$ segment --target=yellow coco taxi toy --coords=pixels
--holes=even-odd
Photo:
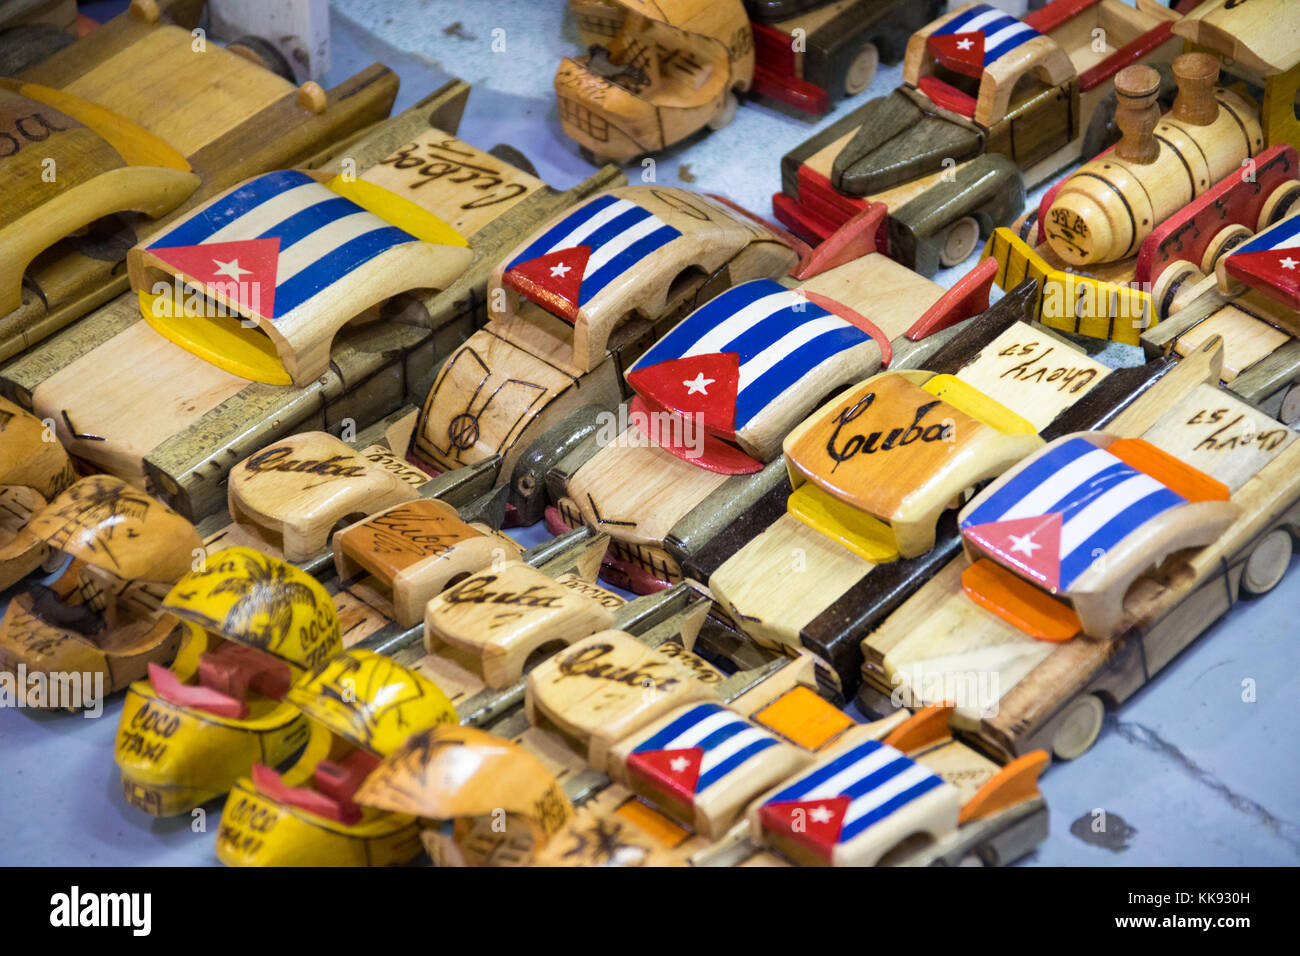
[[[200,570],[185,574],[169,592],[162,607],[186,623],[186,633],[172,669],[150,665],[148,679],[132,683],[123,708],[114,749],[128,803],[159,817],[180,814],[227,791],[257,762],[276,767],[309,740],[308,719],[285,695],[299,675],[331,659],[343,649],[334,600],[314,578],[292,565],[249,548],[238,547],[211,553]]]
[[[0,609],[0,670],[15,673],[27,707],[84,707],[142,677],[148,667],[171,660],[180,642],[180,625],[173,616],[159,612],[170,586],[189,570],[202,542],[191,523],[158,501],[117,478],[97,474],[73,483],[32,518],[26,529],[60,567],[50,577],[29,586]],[[62,687],[73,677],[81,692],[67,691],[68,700],[43,700],[40,692],[27,693],[29,681],[52,690],[56,674]]]
[[[260,762],[253,764],[251,776],[238,779],[227,800],[217,838],[217,856],[226,865],[375,866],[407,863],[422,851],[417,817],[360,806],[353,798],[357,789],[385,756],[398,748],[413,732],[458,720],[455,709],[441,689],[418,673],[372,651],[356,648],[341,654],[296,682],[285,697],[310,719],[310,736],[301,757],[282,774]]]

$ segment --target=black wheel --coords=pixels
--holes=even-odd
[[[497,144],[487,151],[490,155],[534,177],[538,176],[537,170],[524,153],[514,147],[507,144]]]
[[[0,31],[0,76],[12,77],[39,63],[52,54],[72,44],[76,39],[70,34],[49,24],[27,24]]]
[[[297,84],[297,79],[288,61],[277,47],[269,41],[256,35],[245,35],[230,43],[227,48],[255,62],[291,83]]]

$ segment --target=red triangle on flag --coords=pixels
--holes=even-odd
[[[668,360],[646,367],[635,368],[628,373],[628,382],[638,393],[656,405],[689,418],[697,418],[707,431],[734,438],[735,413],[739,372],[739,357],[736,352],[710,353]]]
[[[574,247],[554,251],[516,265],[505,272],[503,281],[524,296],[571,323],[575,323],[578,316],[578,300],[584,273],[592,250],[585,244]]]
[[[250,316],[273,318],[280,239],[276,237],[175,247],[149,248],[148,252],[177,271],[181,277],[215,298],[232,303]]]
[[[982,31],[939,35],[932,35],[927,38],[927,45],[933,56],[944,66],[956,72],[977,78],[981,77],[984,69],[985,35]]]
[[[849,796],[838,796],[819,800],[792,801],[766,804],[760,808],[760,821],[766,829],[779,832],[828,862],[832,861],[833,850],[838,842],[844,819],[851,801]]]
[[[666,790],[669,794],[689,807],[693,806],[704,750],[699,747],[634,752],[627,758],[628,771],[658,789]]]
[[[1060,582],[1060,542],[1062,519],[1060,512],[981,524],[964,527],[961,532],[974,543],[1004,564],[1012,566],[1051,590],[1058,590]]]
[[[1225,261],[1225,269],[1231,275],[1272,299],[1290,308],[1300,310],[1300,248],[1288,248],[1229,255]]]

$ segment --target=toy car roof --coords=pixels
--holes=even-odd
[[[0,315],[21,306],[21,281],[28,264],[40,253],[79,228],[113,213],[134,210],[156,218],[176,207],[192,193],[200,181],[184,158],[160,138],[121,116],[78,97],[36,85],[0,80],[0,193],[6,198],[0,213],[0,245],[7,251],[0,263]]]
[[[490,282],[492,289],[504,288],[508,294],[506,308],[494,305],[495,296],[489,291],[489,308],[495,318],[517,310],[520,295],[573,326],[573,365],[588,371],[603,358],[610,333],[632,311],[651,319],[659,318],[677,278],[691,270],[710,276],[754,240],[784,242],[755,222],[741,220],[735,213],[706,196],[672,188],[643,186],[614,188],[551,220],[498,266]]]
[[[1140,574],[1174,551],[1209,544],[1238,513],[1224,484],[1143,439],[1117,437],[1102,432],[1086,432],[1060,437],[1003,475],[963,509],[958,522],[969,555],[988,558],[1006,570],[1048,592],[1072,599],[1085,633],[1108,638],[1104,621],[1114,620],[1128,585]]]
[[[1300,8],[1291,0],[1253,0],[1248,5],[1236,0],[1207,0],[1173,24],[1173,32],[1190,41],[1245,65],[1265,77],[1288,71],[1300,63]]]
[[[734,442],[762,463],[779,453],[781,438],[810,411],[813,404],[836,387],[859,379],[886,346],[878,344],[883,334],[854,311],[828,298],[784,286],[773,280],[760,278],[731,288],[694,312],[665,335],[626,373],[629,384],[651,405],[699,422],[707,433]]]
[[[951,501],[963,491],[998,473],[1042,445],[1034,426],[954,376],[915,371],[895,371],[878,374],[827,403],[788,435],[783,445],[793,492],[788,506],[791,513],[869,560],[878,562],[921,555],[933,546],[936,520]]]
[[[134,247],[128,254],[128,270],[146,320],[164,336],[227,371],[259,382],[303,385],[326,371],[333,337],[346,323],[397,294],[420,288],[444,288],[462,272],[472,256],[465,239],[431,213],[371,182],[337,176],[325,183],[303,170],[279,170],[255,177],[211,200],[164,233]],[[186,288],[199,289],[207,299],[196,306]]]
[[[733,32],[741,26],[748,26],[747,18],[740,4],[730,2],[701,5],[697,0],[612,0],[613,4],[629,11],[687,32],[710,36],[730,46]],[[734,7],[734,13],[728,7]]]
[[[1295,214],[1264,230],[1220,260],[1217,267],[1220,288],[1225,292],[1230,292],[1233,279],[1294,310],[1300,311],[1300,214]]]
[[[909,40],[904,64],[903,79],[906,84],[924,89],[923,79],[932,73],[934,64],[938,63],[953,71],[980,79],[978,99],[971,115],[977,124],[989,128],[1005,116],[1016,82],[1031,71],[1039,73],[1048,85],[1063,83],[1075,75],[1076,71],[1066,52],[1053,40],[1026,23],[986,3],[973,3],[936,20],[916,32]]]

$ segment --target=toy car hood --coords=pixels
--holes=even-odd
[[[1202,3],[1173,24],[1173,33],[1236,62],[1265,78],[1289,71],[1300,64],[1300,46],[1296,42],[1297,31],[1300,27],[1300,11],[1291,0],[1252,0],[1249,18],[1243,15],[1238,0],[1215,0]]]
[[[436,684],[391,659],[363,649],[353,649],[344,652],[300,679],[289,689],[285,699],[341,737],[371,752],[382,756],[392,753],[415,730],[457,721],[456,712],[451,702]]]
[[[75,231],[115,212],[137,211],[156,218],[179,206],[201,182],[183,156],[154,134],[119,115],[73,95],[34,84],[0,79],[0,193],[6,198],[0,213],[0,246],[7,252],[0,262],[0,315],[20,307],[23,272],[37,255]]]
[[[649,411],[668,411],[703,429],[712,440],[703,442],[704,455],[698,457],[699,443],[674,444],[661,429],[651,429],[660,447],[715,471],[736,456],[738,444],[756,470],[779,453],[781,438],[812,411],[816,402],[838,386],[850,384],[875,367],[889,345],[882,332],[858,314],[827,297],[787,287],[767,278],[734,286],[695,311],[665,335],[627,371],[626,378]]]
[[[1229,294],[1236,282],[1240,282],[1292,310],[1300,311],[1300,214],[1295,214],[1266,229],[1219,260],[1216,269],[1221,290]]]
[[[1142,439],[1118,438],[1107,433],[1085,432],[1059,438],[1001,476],[961,511],[959,522],[965,548],[972,559],[987,558],[1005,570],[1051,594],[1069,599],[1078,613],[1084,633],[1107,638],[1129,584],[1171,552],[1210,544],[1236,519],[1238,512],[1225,485]]]
[[[935,523],[948,505],[966,490],[998,474],[1043,444],[1032,425],[955,377],[918,371],[895,371],[878,374],[827,403],[785,438],[784,451],[793,491],[789,501],[789,512],[867,559],[877,562],[922,555],[934,545]]]
[[[207,554],[200,569],[188,573],[177,582],[163,602],[164,610],[224,638],[261,650],[300,668],[315,668],[343,650],[337,613],[332,598],[316,580],[293,565],[246,547],[235,547]]]
[[[520,312],[520,297],[531,301],[570,325],[574,367],[588,372],[605,357],[609,336],[620,323],[634,313],[654,321],[661,315],[677,278],[695,272],[709,277],[753,241],[783,241],[756,222],[740,219],[730,209],[704,195],[673,188],[641,186],[617,188],[593,198],[551,221],[501,263],[491,278],[488,302],[493,319]],[[499,303],[498,288],[506,290],[504,309]]]
[[[228,372],[256,381],[302,386],[327,371],[333,337],[343,326],[400,293],[449,286],[473,257],[465,239],[439,218],[406,199],[365,180],[282,169],[258,176],[220,195],[165,231],[130,250],[127,267],[145,319],[163,336]]]
[[[50,546],[125,581],[173,582],[190,570],[196,552],[201,552],[202,541],[191,523],[171,509],[118,478],[106,475],[93,475],[73,484],[33,518],[27,529]]]
[[[552,774],[539,760],[517,743],[475,728],[444,724],[412,734],[369,775],[354,796],[358,803],[380,809],[437,820],[488,816],[499,810],[528,819],[546,836],[556,832],[572,815],[572,806]]]

